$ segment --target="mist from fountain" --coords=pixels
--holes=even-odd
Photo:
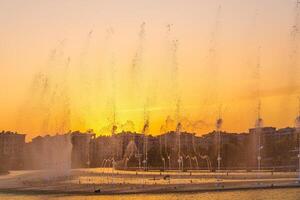
[[[48,179],[65,176],[69,176],[71,169],[71,155],[72,149],[71,134],[63,134],[65,135],[46,136],[39,141],[35,141],[40,145],[33,145],[30,150],[31,155],[34,159],[32,165],[42,170],[42,174],[43,178]]]

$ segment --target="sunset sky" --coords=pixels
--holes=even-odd
[[[293,125],[295,117],[298,113],[299,71],[297,48],[300,36],[292,34],[292,29],[296,24],[295,0],[134,0],[46,0],[42,1],[30,0],[0,0],[0,129],[27,133],[29,138],[39,135],[60,133],[70,130],[82,130],[92,129],[98,134],[109,134],[114,113],[119,130],[141,131],[145,117],[150,119],[150,134],[157,134],[161,131],[174,129],[177,113],[186,131],[194,131],[200,135],[214,129],[214,122],[220,113],[224,120],[223,129],[227,131],[235,131],[242,132],[253,126],[256,118],[259,99],[261,99],[261,115],[266,126],[284,127]],[[178,99],[181,108],[176,112]]]

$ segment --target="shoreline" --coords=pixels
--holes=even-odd
[[[300,183],[276,184],[260,184],[240,186],[231,186],[225,187],[221,182],[219,186],[214,185],[210,185],[210,187],[201,187],[200,185],[196,186],[182,185],[169,185],[166,187],[147,187],[140,189],[121,190],[105,191],[98,193],[94,191],[90,191],[86,190],[82,191],[78,190],[68,191],[58,190],[36,189],[16,189],[12,188],[6,189],[0,189],[0,193],[5,194],[17,194],[28,195],[32,194],[43,195],[71,195],[69,196],[78,195],[90,196],[99,195],[107,196],[120,195],[127,195],[150,194],[162,194],[183,193],[181,194],[188,193],[195,193],[218,192],[236,191],[257,190],[265,190],[295,188],[300,188]]]
[[[186,172],[142,172],[114,171],[110,169],[80,169],[72,170],[65,174],[56,174],[51,171],[44,170],[36,171],[12,171],[9,175],[0,177],[0,193],[20,194],[53,195],[119,195],[156,194],[183,193],[223,192],[228,191],[248,190],[269,189],[292,188],[300,188],[299,178],[296,173],[288,173],[284,172],[272,173],[265,172],[257,173],[240,173],[236,172],[226,173]]]

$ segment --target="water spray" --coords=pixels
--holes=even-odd
[[[261,103],[259,100],[257,111],[258,109],[257,113],[257,117],[255,125],[255,133],[257,138],[258,136],[258,144],[257,148],[258,152],[257,159],[257,170],[260,171],[261,169],[261,151],[263,147],[261,144],[261,135],[263,124],[263,119],[261,117]]]
[[[181,107],[181,102],[178,84],[178,61],[177,57],[178,51],[178,40],[173,40],[172,44],[171,61],[172,61],[171,66],[172,73],[173,77],[172,76],[174,95],[176,105],[175,116],[177,124],[176,127],[177,146],[178,156],[178,166],[179,171],[182,170],[183,170],[183,158],[181,154],[181,135],[182,125],[180,121]]]
[[[296,0],[295,5],[295,10],[294,23],[291,30],[291,43],[289,59],[290,62],[289,65],[291,71],[290,75],[292,75],[289,80],[290,82],[290,86],[294,86],[296,79],[297,81],[296,73],[298,65],[299,51],[299,44],[300,36],[299,38],[300,19],[300,1],[298,0]]]
[[[299,100],[298,107],[299,105],[298,111],[298,115],[295,121],[296,134],[298,135],[298,156],[297,154],[298,158],[298,181],[300,184],[300,97],[298,97],[298,102]]]
[[[165,172],[166,168],[166,164],[165,161],[166,161],[164,156],[162,148],[163,148],[162,141],[162,135],[160,137],[160,153],[161,159],[163,163],[163,168]],[[165,133],[164,132],[164,126],[161,126],[160,130],[161,134]]]
[[[221,119],[221,114],[219,114],[219,116],[217,120],[216,121],[216,129],[218,140],[217,138],[218,152],[217,160],[218,166],[218,172],[220,172],[221,166],[221,159],[222,161],[221,154],[221,129],[223,122],[222,117]]]
[[[113,145],[113,168],[115,164],[115,163],[119,156],[118,154],[116,140],[117,125],[116,118],[116,78],[115,62],[114,55],[112,55],[111,60],[111,69],[110,73],[111,77],[111,85],[112,89],[111,100],[111,107],[112,115],[110,121],[111,119],[112,128],[111,132]]]
[[[114,121],[111,132],[112,132],[112,136],[113,150],[113,158],[111,159],[112,169],[112,175],[111,173],[112,183],[113,183],[114,170],[116,166],[116,160],[118,157],[118,151],[116,141],[116,135],[117,127]],[[115,117],[115,115],[113,116]],[[115,120],[115,118],[113,119]]]
[[[168,159],[168,168],[170,171],[171,167],[171,161],[170,152],[168,150],[168,136],[167,132],[169,131],[169,127],[171,119],[169,115],[165,121],[166,125],[165,123],[166,127],[166,134],[164,136],[165,142],[164,140],[166,158]]]
[[[146,111],[146,107],[145,110],[145,114],[143,130],[142,131],[144,143],[143,141],[143,151],[144,161],[143,159],[144,170],[146,171],[148,167],[148,139],[149,123],[149,116]]]
[[[89,96],[91,92],[90,89],[90,85],[91,85],[89,76],[88,71],[88,65],[86,62],[88,54],[89,54],[91,41],[93,36],[93,32],[94,31],[90,30],[87,35],[82,47],[79,58],[79,69],[80,75],[79,77],[81,84],[80,84],[82,92],[81,95],[87,97]],[[81,111],[80,111],[83,116],[83,118],[81,117],[79,117],[80,122],[81,120],[81,125],[84,129],[87,126],[85,117],[90,114],[91,111],[90,102],[91,104],[90,99],[86,98],[86,102],[83,101],[82,104],[83,103]]]
[[[261,48],[259,45],[258,49],[256,65],[255,72],[256,85],[256,97],[258,98],[257,109],[257,117],[255,123],[255,136],[258,140],[258,143],[256,147],[257,149],[257,170],[260,171],[261,169],[261,159],[262,159],[261,155],[261,151],[263,147],[261,143],[261,137],[263,124],[263,120],[261,117],[261,95],[260,93],[261,87]]]
[[[142,77],[142,70],[143,65],[144,53],[145,39],[146,31],[145,26],[146,28],[146,24],[144,21],[140,26],[140,30],[138,36],[138,47],[135,53],[134,57],[132,61],[131,69],[131,71],[132,91],[134,92],[133,96],[137,96],[135,95],[138,94],[140,88],[137,86],[140,86]]]
[[[176,127],[176,134],[178,145],[177,143],[178,147],[178,167],[179,171],[183,171],[183,157],[181,151],[181,133],[182,125],[179,121]]]

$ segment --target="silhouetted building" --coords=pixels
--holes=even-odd
[[[221,169],[234,168],[241,168],[246,167],[245,161],[246,157],[246,150],[247,150],[246,146],[248,138],[248,134],[243,133],[239,134],[235,133],[220,132],[220,148],[217,140],[219,134],[215,131],[211,132],[211,133],[204,135],[200,138],[200,145],[203,149],[202,154],[207,155],[210,161],[212,170],[217,168],[217,161],[218,153],[220,150],[221,163]],[[204,163],[203,162],[202,167]]]
[[[258,161],[260,156],[261,161],[261,165],[266,165],[268,161],[266,160],[270,159],[266,157],[266,150],[271,142],[271,140],[276,131],[276,128],[272,127],[263,127],[259,128],[253,128],[249,129],[249,133],[248,148],[248,155],[247,153],[248,162],[247,164],[249,168],[256,169],[258,169]]]
[[[95,138],[91,141],[90,148],[90,157],[91,161],[90,166],[93,167],[107,167],[106,164],[107,161],[105,160],[111,159],[113,154],[113,150],[111,147],[112,142],[111,141],[111,137],[105,136],[100,136]]]
[[[71,162],[72,164],[72,168],[85,168],[90,166],[90,145],[92,138],[96,137],[94,136],[96,135],[90,132],[88,133],[83,133],[76,131],[78,132],[72,132],[71,134],[72,150],[72,154],[71,158],[72,158]]]
[[[26,135],[7,131],[9,132],[2,131],[0,134],[0,171],[3,170],[12,170],[23,169],[24,165],[23,158],[24,153],[25,137]]]
[[[130,169],[143,168],[145,163],[143,162],[147,157],[147,167],[153,169],[179,169],[179,156],[182,156],[183,169],[204,169],[213,170],[217,168],[217,158],[219,150],[221,155],[221,169],[243,169],[256,170],[258,167],[258,158],[260,154],[260,158],[261,169],[290,170],[295,170],[298,166],[298,149],[299,135],[294,128],[285,128],[276,130],[274,127],[263,127],[259,129],[254,128],[249,129],[249,133],[233,133],[221,132],[220,148],[216,142],[218,135],[216,131],[200,136],[191,133],[183,132],[179,134],[175,131],[168,132],[161,135],[153,136],[149,135],[145,136],[139,133],[125,132],[118,133],[113,136],[101,136],[97,137],[91,132],[86,133],[76,132],[61,135],[38,137],[34,138],[31,142],[25,144],[25,135],[18,134],[10,132],[4,132],[0,133],[0,161],[2,169],[27,169],[68,168],[101,167],[112,167],[114,162],[116,168],[125,169]]]

